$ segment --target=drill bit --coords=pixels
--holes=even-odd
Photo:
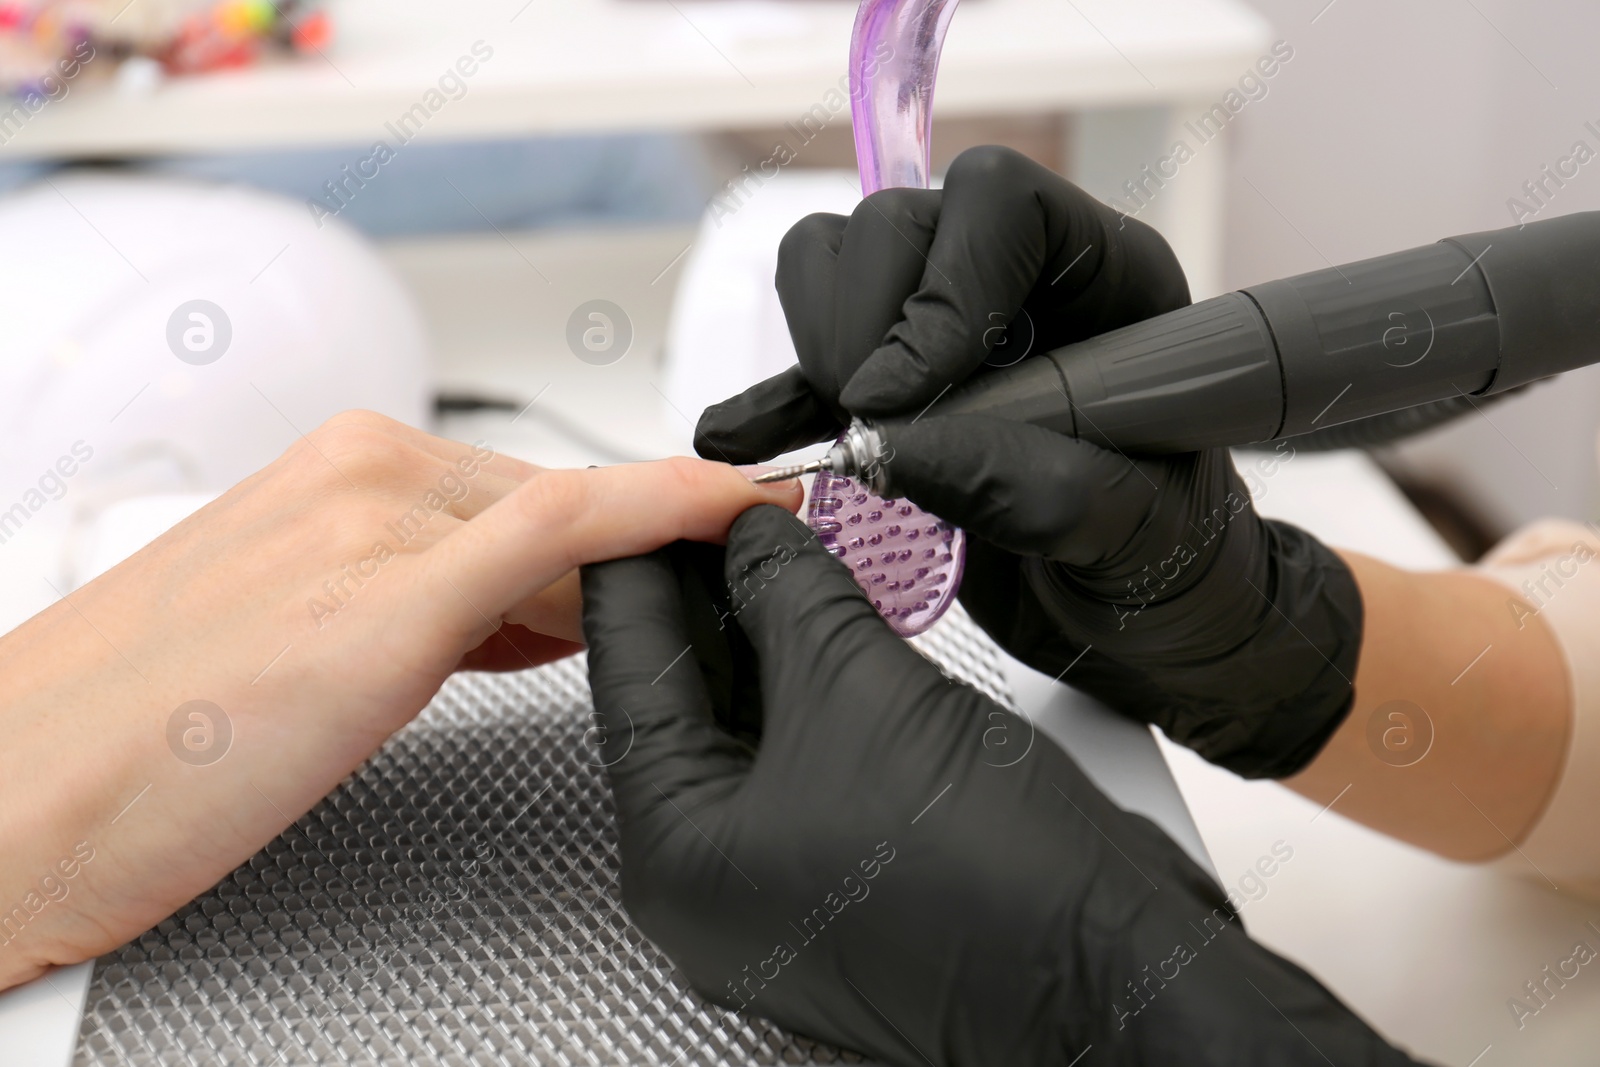
[[[840,477],[861,478],[864,486],[876,492],[884,491],[884,470],[890,454],[880,430],[872,424],[856,418],[823,457],[804,463],[775,469],[751,479],[754,484],[769,484],[789,480],[811,473],[826,471]]]
[[[826,468],[828,458],[824,457],[802,464],[778,468],[760,475],[750,480],[755,484],[767,484],[785,481],[797,478],[803,475],[820,471]]]

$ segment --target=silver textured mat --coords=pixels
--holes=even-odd
[[[630,924],[620,906],[619,868],[610,798],[590,728],[595,725],[581,657],[513,675],[458,675],[419,717],[307,815],[209,892],[139,939],[97,961],[75,1057],[77,1065],[345,1065],[390,1064],[711,1065],[861,1062],[859,1058],[783,1032],[763,1019],[722,1010],[692,994],[667,959]],[[957,610],[915,643],[947,671],[1010,704],[995,647]]]

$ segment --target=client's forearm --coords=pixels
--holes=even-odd
[[[1368,826],[1451,858],[1482,861],[1506,851],[1536,820],[1557,783],[1568,741],[1571,699],[1567,671],[1558,645],[1543,620],[1528,611],[1510,610],[1515,598],[1505,587],[1469,572],[1412,573],[1353,553],[1342,553],[1362,589],[1365,623],[1352,712],[1314,762],[1284,784]]]
[[[255,717],[242,694],[249,691],[251,646],[160,649],[172,629],[144,623],[140,612],[109,608],[107,588],[128,592],[113,576],[78,592],[0,639],[0,869],[0,990],[37,976],[53,965],[72,963],[106,951],[159,921],[236,866],[328,790],[375,745],[353,731],[284,729]],[[231,691],[198,661],[204,657],[243,680]],[[220,702],[188,701],[197,691]]]

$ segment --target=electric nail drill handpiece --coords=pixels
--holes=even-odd
[[[1457,397],[1485,397],[1600,360],[1600,212],[1584,212],[1512,228],[1444,239],[1435,244],[1250,287],[977,375],[948,393],[919,417],[978,413],[1025,422],[1132,454],[1174,453],[1271,441]],[[857,421],[824,458],[757,479],[772,482],[820,468],[858,478],[880,494],[887,491],[895,421]]]

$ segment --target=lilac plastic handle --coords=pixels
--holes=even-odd
[[[929,184],[932,97],[943,37],[959,0],[862,0],[855,23],[850,56],[851,99],[858,164],[864,197],[884,188],[927,188]],[[824,546],[847,565],[874,606],[902,636],[913,636],[929,628],[952,603],[964,568],[965,533],[905,501],[880,499],[852,480],[821,471],[813,483],[807,519]]]
[[[850,78],[854,135],[863,197],[885,188],[925,188],[929,187],[932,100],[942,44],[959,0],[861,0],[851,41]]]

